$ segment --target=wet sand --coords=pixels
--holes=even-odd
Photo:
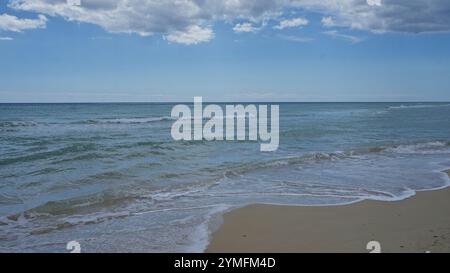
[[[450,252],[450,188],[440,190],[419,192],[415,196],[398,202],[364,201],[349,205],[313,207],[268,205],[256,204],[237,209],[225,214],[223,223],[217,231],[213,233],[207,252],[370,252],[366,248],[368,241],[379,241],[382,252]],[[446,173],[450,176],[450,170]]]

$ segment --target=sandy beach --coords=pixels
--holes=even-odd
[[[368,241],[379,241],[382,252],[450,252],[450,188],[440,190],[419,192],[415,196],[398,202],[364,201],[349,205],[313,207],[264,205],[260,204],[250,205],[225,214],[223,223],[217,231],[213,233],[211,242],[206,251],[211,252],[370,252],[366,248]],[[450,176],[450,170],[446,173]]]

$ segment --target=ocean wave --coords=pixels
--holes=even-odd
[[[403,105],[393,106],[389,106],[388,109],[401,109],[418,108],[424,108],[441,107],[446,107],[450,106],[450,104],[411,104],[407,105]]]
[[[74,124],[138,124],[149,123],[174,120],[172,118],[168,116],[164,116],[163,117],[159,117],[137,118],[125,118],[105,119],[87,120],[76,122],[72,123]]]
[[[234,166],[227,166],[223,172],[225,177],[229,177],[242,175],[246,173],[262,169],[273,168],[292,165],[298,165],[316,163],[324,161],[353,160],[357,160],[362,159],[366,156],[372,154],[443,154],[450,153],[450,141],[433,141],[431,142],[424,142],[420,143],[385,146],[373,147],[356,150],[346,151],[322,152],[310,152],[303,155],[287,157],[264,162],[252,162],[241,164]]]
[[[37,122],[29,121],[0,121],[0,128],[11,128],[24,127],[28,127],[37,126],[38,124]]]
[[[158,122],[173,121],[177,120],[179,118],[174,118],[170,116],[164,116],[160,117],[156,117],[136,118],[124,118],[102,119],[93,119],[81,121],[74,122],[71,124],[85,124],[89,125],[90,124],[138,124],[151,123]],[[216,116],[214,117],[220,119],[237,118],[239,119],[244,118],[248,119],[249,117],[256,118],[256,116],[250,115],[227,115],[223,116]],[[189,119],[193,120],[193,117],[185,117],[180,119],[184,120]],[[209,118],[203,117],[203,121],[207,121],[211,119]]]
[[[125,211],[117,212],[97,212],[83,215],[77,214],[64,217],[57,219],[52,218],[53,215],[45,213],[38,213],[30,211],[27,211],[22,213],[6,217],[0,218],[0,234],[6,230],[14,230],[14,235],[19,237],[33,235],[41,235],[77,226],[78,225],[83,225],[96,224],[114,219],[124,218],[130,215],[130,213]],[[49,220],[51,221],[44,221]]]
[[[351,151],[347,152],[339,151],[333,152],[311,152],[304,155],[281,158],[264,162],[252,162],[236,164],[232,166],[228,165],[216,168],[216,171],[220,171],[223,173],[223,177],[228,178],[244,175],[251,172],[259,170],[263,170],[271,168],[277,168],[285,166],[296,165],[308,164],[315,163],[322,161],[332,161],[346,159],[359,159],[360,157],[357,152]]]
[[[101,211],[106,211],[132,203],[141,197],[130,194],[107,192],[99,192],[99,193],[83,196],[75,197],[68,199],[53,200],[38,204],[34,207],[18,213],[11,214],[3,218],[3,222],[7,221],[18,222],[32,221],[39,218],[65,217],[80,215],[87,215]]]
[[[112,192],[102,192],[95,194],[67,199],[56,200],[43,203],[27,210],[0,217],[0,239],[2,232],[15,230],[18,236],[36,235],[40,235],[81,225],[97,224],[107,221],[137,215],[167,211],[199,209],[203,208],[216,207],[217,205],[190,207],[155,206],[156,202],[170,201],[174,198],[196,193],[199,190],[184,191],[179,189],[174,192],[169,192],[155,191],[147,195],[136,195],[128,193]]]
[[[434,141],[432,142],[418,143],[414,144],[400,145],[392,147],[386,148],[385,151],[394,153],[405,154],[435,154],[450,153],[450,142],[440,141]]]
[[[6,165],[34,161],[42,160],[62,156],[73,153],[91,152],[97,150],[97,144],[89,142],[90,143],[73,143],[63,148],[57,149],[51,151],[39,152],[16,157],[2,158],[0,160],[0,165]]]
[[[20,204],[23,204],[23,201],[19,196],[7,194],[8,193],[0,193],[0,205]]]

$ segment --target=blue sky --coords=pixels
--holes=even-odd
[[[173,1],[161,1],[156,11],[153,0],[86,0],[76,7],[65,7],[64,0],[13,0],[0,3],[0,102],[48,102],[191,101],[193,96],[201,96],[210,101],[450,101],[450,17],[448,1],[346,0],[336,7],[323,7],[312,0],[300,4],[289,1],[254,1],[235,0],[227,6],[222,6],[224,1],[187,0],[189,6],[173,7]],[[423,10],[413,14],[403,15],[406,9]],[[126,12],[134,5],[137,9],[132,13]],[[391,7],[400,7],[397,14]]]

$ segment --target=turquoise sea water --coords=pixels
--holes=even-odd
[[[41,251],[66,252],[66,243],[73,240],[80,242],[83,251],[90,252],[140,251],[149,252],[174,251],[202,251],[207,244],[212,221],[225,210],[255,202],[280,204],[311,205],[341,204],[367,199],[394,201],[414,195],[415,191],[445,187],[450,181],[441,171],[450,168],[450,103],[280,103],[280,146],[276,152],[262,153],[258,142],[243,141],[239,142],[204,141],[176,142],[171,139],[170,130],[173,120],[169,117],[173,104],[142,104],[0,104],[0,251],[37,252]]]

